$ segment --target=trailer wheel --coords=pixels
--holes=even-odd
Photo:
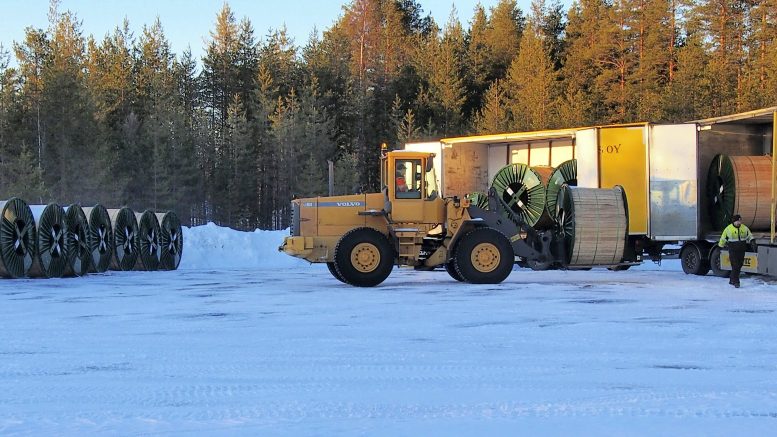
[[[681,264],[684,273],[689,274],[699,275],[701,276],[706,275],[710,268],[710,260],[705,258],[703,255],[705,252],[701,246],[701,245],[695,242],[691,242],[684,245],[680,253]]]
[[[394,264],[394,251],[386,237],[375,229],[367,228],[358,228],[350,231],[343,236],[335,247],[334,260],[333,264],[343,281],[354,286],[365,287],[371,287],[380,284],[389,276]]]
[[[500,232],[491,228],[482,227],[473,229],[463,236],[457,244],[453,260],[455,268],[459,275],[467,282],[479,284],[494,284],[503,282],[510,275],[515,256],[509,240]]]
[[[712,250],[710,254],[710,265],[713,275],[720,277],[725,278],[729,277],[731,272],[728,270],[723,270],[721,267],[721,263],[720,258],[722,249],[719,246],[715,245]]]
[[[329,270],[333,277],[340,281],[340,282],[347,283],[337,270],[334,262],[327,262],[326,264]]]

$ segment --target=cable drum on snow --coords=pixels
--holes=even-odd
[[[607,266],[616,265],[622,262],[628,234],[628,208],[624,190],[620,186],[609,189],[584,188],[563,185],[559,193],[556,221],[562,226],[566,249],[566,264],[570,266]]]
[[[139,252],[134,270],[155,271],[159,269],[160,257],[160,245],[159,240],[160,228],[157,216],[152,212],[147,210],[142,213],[134,213],[138,223],[138,242]]]
[[[181,223],[177,215],[173,211],[162,213],[157,213],[156,216],[160,226],[159,238],[160,250],[160,255],[159,268],[162,270],[174,270],[178,269],[182,257],[183,247],[183,236]]]
[[[492,182],[492,188],[496,190],[496,195],[501,197],[507,206],[527,224],[534,227],[544,218],[545,208],[545,189],[540,175],[528,166],[520,163],[502,167],[495,175]]]
[[[91,266],[91,257],[90,248],[88,242],[90,231],[88,221],[81,206],[77,204],[71,204],[66,209],[65,220],[67,228],[67,242],[69,259],[65,271],[65,276],[83,276],[89,273]]]
[[[110,265],[113,255],[114,240],[111,219],[106,208],[99,204],[92,207],[87,207],[83,208],[85,216],[88,217],[88,224],[89,232],[87,241],[91,258],[90,267],[90,272],[97,273],[103,273],[107,271]]]
[[[29,277],[59,278],[64,276],[69,260],[67,236],[67,225],[65,219],[65,209],[54,203],[30,206],[37,225],[37,246],[33,263],[29,271]]]
[[[572,159],[562,163],[555,168],[550,176],[546,185],[546,209],[549,215],[555,219],[557,216],[557,201],[559,192],[563,185],[577,186],[577,159]]]
[[[138,237],[138,224],[134,212],[128,206],[120,209],[107,209],[109,215],[114,233],[114,254],[110,266],[110,270],[122,270],[124,271],[133,270],[136,264],[139,250]]]
[[[744,224],[754,231],[764,231],[769,229],[770,225],[771,179],[771,157],[765,156],[732,156],[720,154],[714,157],[709,168],[707,180],[707,195],[710,207],[709,211],[715,230],[722,230],[730,223],[733,214],[740,214]]]
[[[2,215],[0,221],[0,276],[10,278],[21,278],[26,276],[32,266],[37,245],[37,231],[33,214],[30,208],[22,199],[12,198],[6,201],[0,201],[0,211]]]

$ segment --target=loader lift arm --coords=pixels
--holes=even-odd
[[[560,261],[561,257],[556,254],[563,254],[563,238],[556,238],[556,232],[552,230],[546,231],[538,231],[531,227],[498,196],[495,189],[491,187],[488,194],[489,211],[473,205],[469,206],[470,214],[473,218],[482,219],[487,225],[498,230],[508,237],[516,255],[528,261],[547,262]]]

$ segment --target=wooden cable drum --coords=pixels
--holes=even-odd
[[[66,214],[64,209],[59,205],[52,203],[47,205],[35,205],[31,207],[37,226],[37,246],[33,263],[27,275],[31,277],[54,278],[64,277],[69,260],[67,237],[67,225],[65,219]]]
[[[577,162],[575,158],[564,162],[557,166],[551,175],[546,186],[546,210],[551,217],[557,217],[557,201],[559,192],[563,185],[577,186]]]
[[[721,154],[715,156],[709,168],[707,182],[707,193],[710,206],[709,210],[713,225],[716,230],[722,230],[730,223],[734,214],[740,214],[744,224],[754,231],[764,231],[770,229],[771,175],[771,157],[765,156],[730,156]]]
[[[0,276],[10,278],[21,278],[26,276],[32,266],[37,246],[37,231],[33,214],[30,208],[22,199],[12,198],[6,201],[0,201],[0,258]]]
[[[481,192],[474,192],[466,195],[466,198],[474,205],[483,209],[487,210],[489,206],[488,203],[488,194]]]
[[[147,210],[142,213],[134,213],[138,223],[138,238],[139,252],[134,270],[155,271],[159,269],[160,255],[160,247],[159,240],[160,228],[157,216],[152,212]]]
[[[138,237],[138,224],[134,212],[128,206],[120,209],[107,209],[113,229],[114,243],[114,254],[110,266],[110,270],[131,270],[135,267],[137,260],[139,248]]]
[[[91,254],[88,242],[90,232],[89,227],[88,220],[81,206],[77,204],[71,204],[66,209],[65,219],[67,230],[68,261],[65,272],[65,276],[82,276],[87,275],[91,267]]]
[[[510,209],[522,219],[528,225],[534,227],[543,219],[545,210],[545,188],[539,175],[527,165],[517,163],[506,166],[499,170],[495,175],[492,182],[492,187]]]
[[[183,249],[183,238],[182,227],[179,218],[173,211],[162,213],[155,214],[160,224],[160,232],[159,236],[160,244],[160,259],[159,268],[162,270],[176,270],[179,266],[181,260]]]
[[[88,217],[89,229],[88,242],[91,259],[90,266],[90,272],[99,273],[104,273],[110,266],[113,255],[114,241],[112,224],[111,219],[106,208],[99,204],[92,207],[83,208],[84,214]]]
[[[623,259],[624,251],[628,235],[628,220],[626,199],[624,190],[620,187],[609,189],[583,188],[563,185],[559,192],[557,222],[561,224],[563,230],[567,253],[566,262],[567,266],[595,266],[618,265]]]

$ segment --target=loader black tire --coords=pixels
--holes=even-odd
[[[335,266],[334,262],[327,262],[326,264],[329,270],[333,277],[340,281],[340,282],[347,283],[337,270]]]
[[[394,262],[394,251],[388,240],[383,234],[372,228],[356,228],[346,233],[336,245],[334,253],[334,267],[344,282],[359,287],[373,287],[383,282],[390,275]]]
[[[462,282],[464,282],[464,278],[460,275],[456,269],[455,262],[453,259],[451,260],[445,264],[445,268],[447,272],[451,277],[457,281]]]
[[[478,284],[495,284],[503,282],[511,273],[515,257],[510,241],[500,232],[492,228],[480,227],[472,230],[461,237],[456,246],[453,260],[456,271],[466,282]]]

